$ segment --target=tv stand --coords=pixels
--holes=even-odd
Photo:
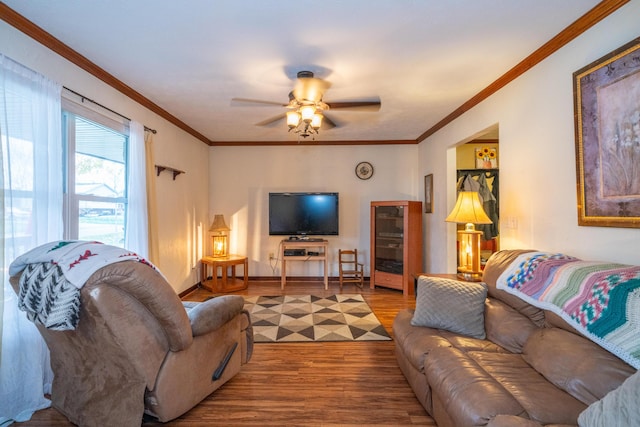
[[[324,264],[324,282],[325,290],[328,290],[328,241],[323,239],[294,240],[284,239],[280,245],[280,257],[282,265],[281,272],[281,288],[283,291],[286,283],[286,270],[287,262],[292,261],[322,261]],[[291,255],[285,256],[285,249],[300,249],[305,250],[306,255]],[[313,250],[309,252],[308,248],[312,248]]]
[[[321,238],[313,238],[305,236],[291,236],[286,240],[289,241],[296,241],[315,242],[321,242],[325,240]]]

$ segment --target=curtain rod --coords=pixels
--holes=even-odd
[[[127,117],[122,114],[115,111],[89,98],[65,86],[63,86],[64,89],[72,93],[81,98],[82,101],[88,101],[104,109],[125,119],[131,122],[131,119]],[[144,126],[144,130],[156,134],[157,131],[146,126]]]

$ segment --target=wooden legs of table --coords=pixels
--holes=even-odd
[[[248,258],[236,255],[231,255],[224,257],[205,257],[201,260],[202,264],[201,283],[202,287],[212,292],[231,292],[246,289],[248,285]],[[236,265],[243,265],[243,279],[236,278]],[[221,272],[220,280],[218,280],[218,274],[220,268]],[[212,270],[211,275],[209,280],[209,271]],[[231,275],[228,274],[230,269]]]
[[[324,282],[325,290],[328,290],[328,261],[326,257],[325,256],[324,265]]]
[[[324,284],[325,290],[328,290],[328,263],[327,256],[325,255],[321,257],[312,256],[314,257],[304,257],[306,259],[301,259],[302,257],[289,257],[293,260],[301,260],[305,261],[310,260],[314,260],[323,261],[324,269]],[[284,290],[286,283],[287,257],[283,256],[282,258],[281,279],[281,289]]]
[[[286,260],[283,259],[281,265],[281,290],[285,290],[284,289],[286,282]]]

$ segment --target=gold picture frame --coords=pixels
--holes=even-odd
[[[585,226],[640,228],[640,103],[640,37],[632,41],[577,71],[573,74],[575,118],[578,225]]]
[[[424,203],[425,209],[425,213],[433,213],[433,174],[429,174],[424,176],[425,199]]]

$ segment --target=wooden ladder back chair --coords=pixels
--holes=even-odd
[[[358,253],[357,249],[351,250],[345,250],[339,249],[339,277],[340,287],[342,290],[343,283],[355,283],[358,287],[363,288],[364,280],[364,267],[362,263],[358,262]]]

